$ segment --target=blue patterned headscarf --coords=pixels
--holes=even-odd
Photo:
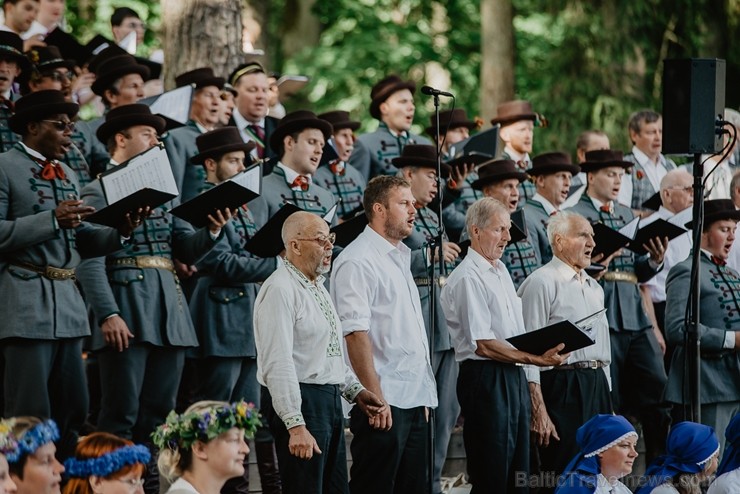
[[[632,436],[637,437],[637,433],[629,421],[623,417],[618,415],[599,414],[591,418],[577,430],[576,439],[581,451],[572,459],[558,483],[556,494],[562,493],[575,494],[593,494],[597,487],[597,478],[601,470],[598,459],[598,455],[617,444],[624,439]]]
[[[722,460],[717,472],[717,476],[734,470],[740,468],[740,413],[734,416],[725,431],[726,445]]]
[[[719,450],[719,442],[713,428],[705,425],[687,421],[678,423],[671,428],[666,445],[666,454],[655,459],[648,467],[646,471],[644,485],[635,494],[648,494],[656,487],[682,473],[693,474],[701,472],[705,467],[707,463]]]

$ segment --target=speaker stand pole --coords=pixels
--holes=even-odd
[[[690,318],[686,322],[687,330],[686,360],[689,382],[689,416],[685,418],[694,422],[701,422],[700,380],[701,376],[700,339],[699,327],[700,323],[700,276],[701,236],[703,228],[703,211],[702,204],[704,192],[703,187],[703,170],[701,154],[694,154],[693,173],[694,182],[693,189],[694,197],[693,212],[694,224],[691,275],[694,285],[691,289],[690,308]]]

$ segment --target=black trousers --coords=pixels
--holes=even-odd
[[[57,444],[57,457],[62,458],[73,456],[80,430],[85,421],[89,404],[89,400],[82,357],[82,338],[76,338],[53,340],[37,340],[14,338],[3,340],[1,346],[4,359],[4,417],[28,415],[46,419],[51,418],[55,420],[60,430],[60,440]]]
[[[309,460],[300,459],[289,452],[289,433],[280,417],[274,411],[269,391],[263,392],[263,415],[268,422],[274,437],[280,470],[283,494],[348,494],[347,462],[340,389],[338,385],[301,384],[301,410],[308,430],[315,439],[322,454],[316,454]]]
[[[517,479],[528,479],[529,473],[530,422],[531,410],[530,394],[523,368],[491,360],[466,360],[461,364],[457,387],[458,397],[465,420],[463,434],[466,452],[468,472],[472,486],[471,494],[510,493],[528,493],[529,489],[526,482],[517,484]]]
[[[425,406],[406,409],[391,407],[393,425],[389,431],[380,431],[369,426],[368,417],[355,405],[350,414],[350,428],[355,437],[350,445],[353,461],[350,472],[350,493],[355,494],[424,494],[428,493],[429,457],[429,426],[425,416]]]

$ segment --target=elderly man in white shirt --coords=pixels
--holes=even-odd
[[[357,404],[363,412],[372,418],[388,408],[377,396],[363,387],[344,361],[340,333],[340,321],[323,284],[323,275],[329,271],[334,237],[322,217],[306,212],[295,212],[283,225],[282,236],[285,247],[285,261],[264,283],[256,300],[254,314],[255,341],[257,349],[257,379],[269,391],[263,401],[263,414],[268,421],[276,442],[283,493],[323,492],[348,493],[348,486],[343,419],[340,397]]]
[[[354,407],[350,415],[350,428],[354,435],[351,445],[352,459],[350,490],[352,494],[427,492],[429,479],[427,409],[438,405],[436,386],[430,362],[430,355],[419,295],[410,270],[411,250],[401,241],[412,233],[416,214],[415,200],[408,182],[400,177],[380,175],[371,180],[365,191],[363,202],[369,225],[336,259],[331,278],[331,293],[339,314],[351,365],[364,386],[391,406],[369,420]]]
[[[466,215],[466,226],[471,242],[467,256],[451,274],[442,290],[441,301],[457,358],[461,363],[457,392],[465,422],[463,432],[472,494],[498,492],[520,493],[528,491],[530,424],[530,397],[527,383],[533,370],[529,368],[526,376],[522,363],[543,366],[561,365],[568,356],[558,354],[565,347],[562,343],[539,356],[517,350],[504,340],[525,332],[521,301],[516,294],[511,277],[500,259],[509,240],[511,223],[508,207],[493,198],[482,198],[472,205]]]
[[[575,438],[578,428],[595,414],[612,414],[610,373],[611,351],[608,323],[604,313],[591,328],[590,335],[595,341],[594,345],[572,352],[564,365],[552,368],[534,369],[535,378],[530,384],[532,403],[532,428],[539,451],[542,479],[553,479],[563,472],[569,461],[580,450]],[[553,259],[526,279],[518,291],[522,301],[525,326],[531,331],[565,320],[577,321],[604,309],[604,293],[600,285],[584,271],[591,261],[591,254],[595,246],[593,228],[583,216],[570,211],[562,211],[550,220],[547,230],[548,237],[553,253]]]

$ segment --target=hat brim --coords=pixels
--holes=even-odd
[[[587,161],[580,164],[581,171],[585,173],[598,171],[604,168],[613,167],[620,167],[625,169],[625,170],[634,166],[634,163],[627,161],[617,161],[595,162],[589,162]]]
[[[139,74],[143,80],[148,80],[150,73],[150,69],[144,65],[134,64],[124,65],[112,71],[102,75],[101,77],[97,77],[91,87],[94,93],[99,96],[103,96],[104,91],[109,88],[110,85],[123,76],[130,74]]]
[[[217,87],[219,90],[223,89],[225,82],[225,78],[221,77],[211,77],[213,78],[208,78],[197,81],[195,87],[196,90],[206,87],[213,86]]]
[[[721,211],[704,215],[704,226],[717,221],[726,220],[733,220],[740,221],[740,210],[729,210],[725,211]],[[688,222],[684,224],[685,228],[689,229],[689,230],[693,229],[693,218],[692,221]]]
[[[42,104],[31,106],[19,112],[17,112],[9,118],[8,123],[11,130],[17,134],[22,135],[26,132],[25,128],[28,123],[34,121],[41,121],[47,116],[59,114],[66,114],[71,119],[79,112],[79,105],[71,102],[63,102],[65,103]]]
[[[106,121],[96,130],[96,135],[99,141],[105,145],[110,137],[121,130],[140,125],[151,126],[156,130],[157,134],[161,134],[166,129],[166,123],[165,119],[158,115],[154,114],[151,115],[144,114],[140,115],[128,115]]]
[[[36,70],[40,73],[47,71],[52,70],[59,68],[67,68],[70,72],[74,72],[76,65],[74,61],[70,60],[65,60],[61,59],[59,60],[43,64],[36,66]]]
[[[452,129],[463,127],[472,130],[478,127],[477,122],[473,121],[453,121],[448,124],[444,123],[439,123],[443,128]],[[425,131],[428,135],[432,136],[436,135],[436,126],[432,125],[433,126],[426,127]]]
[[[493,159],[493,157],[489,155],[483,154],[472,153],[465,155],[459,156],[445,162],[452,167],[461,167],[472,164],[476,167],[481,164]]]
[[[579,173],[581,169],[578,165],[568,164],[562,163],[564,164],[553,164],[545,165],[537,167],[530,168],[527,172],[530,176],[535,176],[552,174],[565,171],[575,175]]]
[[[370,114],[376,119],[380,120],[381,118],[379,107],[385,101],[394,93],[401,90],[406,89],[410,90],[413,95],[416,89],[416,84],[411,81],[399,81],[399,82],[389,86],[372,100],[370,106]]]
[[[436,170],[437,168],[437,164],[436,160],[425,158],[409,156],[411,157],[397,157],[392,159],[392,165],[399,169],[409,167],[426,168]],[[451,169],[450,165],[446,163],[442,163],[442,178],[448,177]]]
[[[486,185],[497,182],[510,179],[517,179],[521,183],[525,181],[528,177],[527,173],[515,171],[516,172],[508,172],[500,174],[488,176],[476,180],[471,183],[471,188],[478,190],[482,190]]]
[[[523,113],[525,114],[520,114],[508,116],[503,118],[495,118],[490,121],[492,125],[497,125],[503,126],[524,120],[528,120],[537,121],[537,114],[533,113]]]
[[[270,146],[274,149],[281,149],[281,144],[285,136],[310,128],[317,129],[321,131],[325,139],[329,139],[332,135],[333,129],[332,125],[328,122],[317,118],[310,118],[306,119],[298,119],[282,125],[280,125],[275,129],[270,137]]]
[[[31,70],[32,66],[31,62],[25,55],[20,52],[17,52],[4,49],[0,49],[0,57],[6,57],[10,58],[16,62],[19,66],[22,73],[24,73]]]
[[[348,128],[354,131],[358,130],[362,124],[357,121],[345,121],[343,122],[339,122],[331,124],[333,128],[334,132],[344,129]]]
[[[218,156],[222,156],[227,153],[238,151],[244,151],[246,156],[257,146],[252,140],[247,142],[241,142],[233,143],[208,149],[190,158],[193,163],[203,163],[208,158],[213,158]]]

